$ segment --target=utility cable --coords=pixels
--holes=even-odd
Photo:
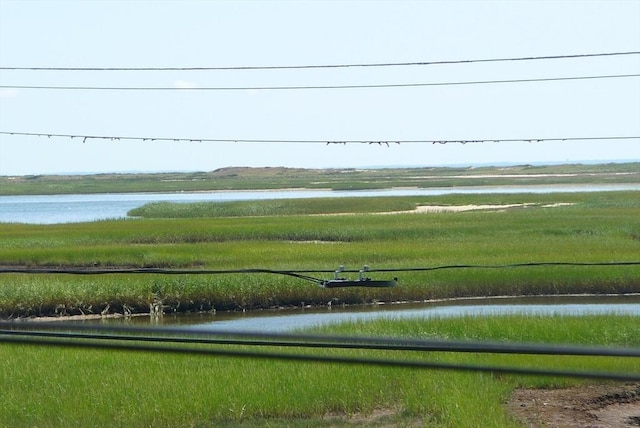
[[[413,144],[417,143],[430,144],[463,144],[486,143],[501,143],[524,142],[530,143],[551,142],[582,141],[607,140],[625,140],[640,139],[640,136],[619,136],[581,137],[527,138],[461,139],[420,139],[364,140],[332,140],[294,139],[229,139],[154,137],[126,136],[110,136],[106,135],[43,133],[29,132],[0,131],[0,135],[13,136],[26,136],[44,138],[62,138],[77,139],[83,142],[94,140],[125,141],[134,141],[151,142],[160,141],[164,142],[215,143],[262,143],[266,144],[275,143],[300,144],[323,144],[328,145],[359,144],[380,145],[389,146],[395,144]]]
[[[262,66],[239,66],[217,67],[0,67],[0,70],[19,70],[42,71],[214,71],[237,70],[261,70],[306,69],[341,68],[374,67],[417,66],[445,65],[454,64],[505,62],[568,59],[621,56],[634,55],[640,54],[638,51],[628,51],[626,52],[615,52],[583,54],[544,56],[515,57],[509,58],[493,58],[458,60],[425,61],[415,62],[360,63],[350,64],[306,65]]]
[[[291,333],[247,332],[219,331],[203,332],[187,328],[117,326],[77,324],[67,322],[48,324],[39,324],[20,322],[0,321],[0,335],[22,335],[36,338],[40,337],[72,339],[93,339],[192,344],[295,347],[403,351],[444,352],[544,355],[619,357],[640,357],[640,348],[622,348],[589,346],[499,342],[400,338],[305,334]]]
[[[510,268],[531,267],[554,266],[574,266],[578,267],[597,266],[636,266],[640,265],[640,261],[617,261],[613,262],[534,262],[518,263],[499,265],[446,265],[429,267],[378,269],[370,269],[369,272],[406,272],[443,270],[456,269],[499,269]]]
[[[0,274],[59,274],[82,275],[133,274],[196,275],[235,274],[274,274],[291,276],[316,282],[323,280],[302,274],[317,273],[335,273],[335,270],[322,269],[300,270],[279,270],[256,268],[230,269],[178,269],[156,268],[116,268],[98,269],[89,267],[85,268],[61,268],[5,266],[0,268]],[[551,266],[585,267],[594,266],[640,266],[640,261],[610,261],[608,262],[530,262],[492,265],[474,264],[443,265],[426,267],[382,268],[367,268],[366,272],[404,272],[427,271],[459,269],[498,269]],[[362,271],[359,269],[340,269],[340,272],[352,273]]]
[[[0,269],[0,273],[49,274],[93,275],[118,274],[148,274],[181,275],[189,274],[204,275],[227,274],[256,274],[263,273],[290,276],[320,284],[324,283],[324,280],[299,273],[294,271],[253,268],[241,269],[219,270],[195,270],[152,268],[97,269],[89,268],[85,269],[47,268],[33,268],[5,267]],[[304,273],[319,272],[317,271],[308,271]],[[324,271],[328,273],[334,271]]]
[[[289,361],[300,361],[318,363],[333,363],[363,365],[385,367],[397,367],[421,369],[431,369],[470,372],[476,372],[510,374],[537,376],[569,377],[573,378],[626,381],[640,381],[640,374],[624,373],[613,373],[546,369],[450,363],[442,363],[413,360],[366,358],[273,352],[249,351],[233,349],[179,347],[155,344],[147,344],[120,342],[110,342],[75,340],[62,340],[50,338],[40,338],[36,340],[29,337],[20,336],[0,335],[0,343],[9,343],[25,345],[69,347],[74,348],[104,349],[122,351],[155,352],[178,354],[276,360]]]
[[[345,89],[367,89],[390,88],[427,87],[469,85],[495,84],[526,83],[605,79],[634,78],[640,77],[640,74],[615,74],[613,75],[579,76],[517,79],[445,82],[413,83],[381,84],[333,85],[315,85],[279,86],[251,86],[229,87],[154,87],[114,86],[110,87],[102,86],[49,86],[15,85],[0,85],[1,89],[53,90],[112,91],[236,91],[283,90],[322,90]]]
[[[401,268],[371,269],[368,265],[359,270],[344,269],[343,265],[336,270],[278,270],[254,268],[223,270],[201,269],[130,268],[111,268],[107,269],[85,268],[50,268],[4,267],[0,268],[0,274],[59,274],[82,275],[129,274],[195,275],[238,274],[273,274],[289,276],[308,281],[325,288],[350,287],[396,287],[398,279],[386,280],[373,280],[363,275],[375,272],[397,272],[430,271],[449,269],[497,269],[542,266],[631,266],[640,265],[640,261],[623,261],[621,262],[540,262],[518,263],[503,265],[449,265],[429,267]],[[310,273],[334,273],[334,279],[323,279],[308,275]],[[359,278],[352,280],[337,276],[347,272],[358,272]]]

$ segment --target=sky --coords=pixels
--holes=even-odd
[[[0,134],[0,175],[178,171],[209,171],[230,166],[324,168],[529,164],[640,161],[640,138],[620,140],[521,141],[526,140],[585,137],[640,136],[640,77],[479,84],[349,88],[316,88],[324,86],[350,86],[472,82],[640,74],[640,54],[524,61],[467,62],[407,66],[270,69],[237,69],[243,67],[417,63],[632,52],[640,52],[640,1],[224,1],[56,1],[0,0],[0,67],[85,68],[149,68],[228,67],[232,70],[114,71],[0,70],[0,132],[117,137],[164,138],[182,141],[42,137]],[[6,86],[142,87],[189,88],[182,90],[69,90],[10,88]],[[397,144],[326,144],[327,141],[422,141]],[[285,86],[317,87],[313,89],[258,89]],[[453,143],[462,140],[492,140],[473,144]],[[205,90],[201,88],[246,88],[230,90]],[[291,140],[318,141],[314,143],[279,142]],[[194,140],[234,140],[228,142]]]

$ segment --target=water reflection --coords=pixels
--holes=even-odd
[[[160,323],[166,326],[174,325],[200,332],[230,331],[243,332],[285,332],[297,329],[333,324],[348,321],[357,321],[379,319],[406,319],[444,317],[503,315],[512,314],[549,315],[623,314],[640,316],[640,295],[628,295],[626,296],[565,296],[473,299],[415,304],[393,304],[358,306],[342,308],[270,310],[241,313],[226,313],[165,316],[160,320],[139,319],[135,322],[152,323]]]

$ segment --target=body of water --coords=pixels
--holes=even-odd
[[[523,297],[487,298],[413,304],[393,304],[324,308],[320,309],[316,308],[235,312],[172,315],[166,315],[160,318],[134,318],[130,320],[138,324],[148,324],[179,327],[201,332],[288,332],[294,330],[354,321],[366,321],[378,319],[423,319],[426,323],[431,318],[474,316],[508,315],[512,314],[576,316],[598,314],[620,314],[640,316],[640,295],[617,295],[615,296],[545,296]],[[108,322],[121,322],[121,320],[111,320]]]
[[[182,202],[227,201],[280,199],[340,197],[397,196],[431,196],[458,193],[465,194],[587,192],[633,190],[640,190],[640,184],[613,184],[609,185],[568,185],[536,186],[456,187],[449,188],[364,190],[354,191],[304,190],[232,191],[193,193],[149,193],[54,195],[0,196],[0,222],[42,224],[85,222],[101,220],[126,218],[128,211],[148,203],[165,201],[170,202]]]

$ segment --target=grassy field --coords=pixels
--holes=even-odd
[[[568,379],[378,367],[168,354],[58,348],[5,344],[0,347],[3,369],[0,373],[1,390],[0,426],[23,427],[85,426],[178,427],[229,426],[311,427],[348,426],[353,415],[359,415],[355,425],[394,426],[487,427],[518,427],[503,406],[513,389],[519,387],[556,387],[579,383]],[[551,317],[521,316],[390,321],[384,320],[327,327],[321,332],[378,336],[596,345],[619,347],[639,347],[638,316]],[[466,353],[416,352],[307,349],[299,352],[316,355],[338,355],[373,358],[395,358],[447,363],[626,373],[640,374],[640,362],[637,358],[532,356]],[[385,414],[383,418],[365,421],[376,413]]]
[[[180,192],[197,191],[273,189],[294,188],[347,190],[368,189],[381,189],[395,187],[415,187],[422,188],[464,186],[596,183],[640,183],[640,163],[622,163],[623,164],[533,166],[529,165],[502,167],[427,168],[341,169],[252,168],[224,168],[210,172],[139,174],[112,174],[41,176],[0,176],[0,195],[65,194],[76,193]]]
[[[259,202],[183,205],[166,205],[144,208],[152,215],[175,217],[53,225],[0,224],[0,259],[4,266],[70,268],[177,268],[222,270],[259,268],[281,270],[321,270],[320,277],[328,279],[340,264],[356,271],[366,264],[375,269],[401,269],[463,264],[486,265],[537,262],[578,262],[637,261],[640,250],[640,199],[637,192],[606,192],[602,193],[494,195],[389,198],[323,199],[313,201]],[[114,313],[147,313],[151,304],[162,304],[167,312],[256,309],[288,306],[361,303],[475,296],[595,293],[628,293],[640,291],[640,266],[553,266],[493,269],[461,269],[371,274],[376,280],[399,276],[399,287],[388,289],[324,289],[294,278],[264,274],[191,275],[110,275],[96,276],[0,274],[0,317]],[[394,214],[308,215],[366,210],[405,211],[420,205],[530,203],[527,208],[456,213]],[[560,202],[573,205],[547,207]]]
[[[620,207],[637,208],[637,192],[617,192],[617,196],[610,197],[605,193],[596,194],[588,193],[565,193],[521,194],[451,194],[435,196],[367,197],[347,198],[342,197],[246,201],[183,203],[160,202],[148,204],[130,211],[127,215],[145,218],[191,218],[288,216],[320,214],[340,214],[395,213],[414,210],[420,206],[501,205],[529,204],[540,206],[559,204],[578,204],[584,207],[601,208],[608,206],[612,208]]]
[[[323,270],[317,276],[329,279],[337,266],[400,269],[462,264],[493,265],[534,262],[578,262],[637,261],[640,250],[640,192],[624,192],[335,199],[204,204],[152,204],[134,212],[138,219],[55,225],[0,224],[0,258],[2,267],[33,267],[95,269],[146,267],[150,268]],[[107,426],[174,427],[223,426],[319,427],[376,424],[380,426],[518,426],[503,405],[515,387],[555,387],[576,383],[566,379],[216,357],[10,345],[0,346],[3,369],[0,375],[0,427],[103,425]],[[388,289],[324,289],[295,278],[266,274],[175,275],[132,274],[88,275],[48,274],[0,274],[0,318],[60,316],[75,314],[148,313],[151,305],[161,305],[166,312],[251,309],[289,306],[360,303],[474,296],[640,292],[640,265],[622,266],[547,266],[491,269],[471,268],[432,271],[376,272],[369,275],[377,279],[399,276],[399,286]],[[574,344],[639,347],[638,316],[516,316],[367,322],[328,327],[320,332],[380,336]],[[416,353],[398,355],[389,351],[307,350],[299,352],[361,357],[408,358],[435,362],[627,373],[640,373],[638,358],[526,356],[480,354]],[[459,212],[381,214],[413,210],[419,205],[530,204],[502,210]]]

